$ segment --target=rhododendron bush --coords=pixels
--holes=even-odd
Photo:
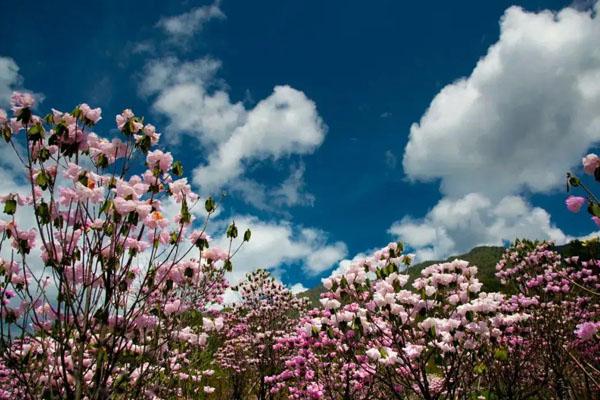
[[[216,208],[211,198],[205,200],[206,222],[193,224],[200,200],[182,175],[182,165],[166,152],[156,149],[160,136],[154,127],[128,109],[115,118],[120,137],[105,139],[92,131],[101,116],[101,109],[81,104],[70,113],[54,110],[43,118],[33,114],[34,98],[26,93],[14,93],[11,99],[13,117],[9,119],[4,111],[0,111],[0,128],[7,145],[13,148],[24,172],[23,191],[2,195],[4,218],[0,223],[2,253],[0,293],[2,297],[0,328],[2,352],[3,397],[50,398],[177,397],[200,390],[209,393],[214,389],[205,383],[212,372],[206,363],[198,362],[197,354],[206,344],[208,335],[222,327],[222,318],[209,308],[219,302],[227,284],[223,273],[231,268],[231,253],[210,246],[205,224]],[[237,238],[237,228],[233,223],[226,232],[231,241]],[[168,216],[164,208],[173,203],[180,212]],[[247,230],[244,241],[251,236]]]
[[[506,285],[506,294],[480,292],[482,285],[476,278],[477,268],[461,260],[429,266],[421,271],[421,276],[410,284],[408,275],[402,274],[402,264],[406,262],[398,244],[392,243],[369,258],[355,262],[342,273],[324,281],[326,291],[321,297],[322,308],[313,311],[303,318],[295,333],[280,338],[277,348],[287,357],[286,370],[271,378],[274,392],[284,392],[288,398],[371,399],[387,398],[408,399],[506,398],[517,399],[542,398],[596,398],[600,391],[600,338],[598,334],[600,311],[597,295],[600,288],[600,261],[572,257],[564,259],[546,243],[518,241],[503,257],[497,266],[497,275]]]
[[[12,94],[12,116],[0,109],[0,130],[6,146],[14,153],[23,177],[16,179],[13,192],[1,194],[0,245],[0,398],[47,399],[164,399],[183,398],[372,400],[377,399],[597,399],[600,395],[600,261],[588,255],[562,255],[552,243],[517,240],[496,264],[496,276],[502,284],[501,292],[486,293],[477,277],[478,267],[460,259],[431,265],[411,279],[411,260],[400,243],[391,243],[363,259],[355,260],[324,281],[319,305],[312,308],[307,300],[294,294],[265,270],[258,269],[230,287],[225,274],[233,269],[232,258],[251,236],[250,229],[240,235],[233,221],[222,232],[229,242],[226,251],[214,246],[207,230],[217,207],[212,198],[199,198],[183,176],[183,165],[160,147],[158,130],[128,109],[115,117],[117,133],[107,138],[95,133],[102,111],[82,103],[69,113],[53,110],[43,118],[34,114],[34,98],[25,92]],[[600,223],[600,203],[579,178],[569,173],[568,186],[584,190],[587,196],[569,196],[565,203],[575,213],[586,205],[595,223]],[[583,160],[584,170],[600,181],[600,158],[590,154]],[[238,297],[233,303],[223,303],[226,289]]]
[[[270,398],[268,377],[284,370],[283,360],[280,356],[276,346],[277,339],[293,331],[296,319],[308,309],[308,301],[303,298],[298,298],[280,283],[263,270],[258,270],[247,275],[245,280],[232,289],[240,294],[240,301],[235,303],[232,310],[225,317],[224,340],[216,355],[217,362],[227,375],[233,398],[248,398],[254,392],[259,400]]]

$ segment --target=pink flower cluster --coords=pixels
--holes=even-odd
[[[157,145],[160,136],[154,127],[128,109],[115,118],[124,138],[105,139],[91,131],[101,120],[101,110],[82,102],[71,114],[55,110],[43,119],[33,113],[34,97],[26,93],[14,93],[11,99],[13,117],[9,119],[5,110],[0,110],[0,130],[4,138],[18,154],[31,186],[29,193],[13,193],[0,196],[0,209],[4,216],[0,221],[0,246],[7,246],[0,261],[0,334],[3,345],[0,357],[0,398],[102,398],[128,390],[132,397],[159,398],[185,397],[198,391],[208,394],[215,392],[211,382],[214,370],[196,359],[196,354],[205,350],[210,335],[219,336],[225,322],[214,306],[219,305],[227,286],[225,263],[231,264],[231,253],[212,246],[205,229],[194,229],[194,208],[200,200],[177,168],[171,154],[151,147]],[[146,168],[131,167],[140,154],[144,157]],[[208,219],[214,210],[207,207]]]

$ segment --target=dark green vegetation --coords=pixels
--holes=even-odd
[[[496,271],[495,267],[505,250],[505,247],[495,246],[478,246],[463,254],[452,256],[444,260],[437,260],[427,261],[412,265],[406,271],[410,277],[409,284],[420,275],[423,269],[433,264],[450,261],[457,259],[462,259],[478,267],[478,278],[483,284],[482,291],[490,292],[503,291],[501,283],[495,276]],[[564,257],[579,256],[584,259],[588,259],[593,258],[598,259],[600,256],[600,241],[596,240],[584,242],[575,240],[565,245],[556,246],[556,250]],[[325,290],[321,284],[301,294],[306,297],[316,306],[319,305],[320,294]]]

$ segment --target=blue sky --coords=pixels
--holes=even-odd
[[[484,243],[497,244],[521,235],[560,241],[590,233],[596,227],[584,216],[575,218],[564,210],[563,174],[600,140],[600,57],[594,44],[600,39],[600,24],[590,2],[546,1],[489,2],[305,1],[222,2],[105,1],[86,4],[62,1],[0,5],[0,104],[12,88],[24,88],[43,95],[40,111],[50,107],[69,110],[80,101],[102,107],[104,118],[97,130],[110,134],[115,115],[127,106],[154,123],[167,139],[163,145],[181,159],[200,194],[227,192],[219,220],[234,218],[254,230],[253,240],[237,260],[238,275],[258,266],[268,267],[286,283],[312,287],[344,260],[402,238],[420,258],[445,257]]]

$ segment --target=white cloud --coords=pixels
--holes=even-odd
[[[198,167],[194,172],[194,182],[210,191],[213,191],[244,173],[245,164],[252,161],[274,159],[293,154],[304,154],[311,153],[322,143],[325,133],[325,127],[317,112],[314,102],[307,98],[304,93],[286,85],[275,87],[271,95],[257,104],[254,108],[247,113],[246,120],[231,133],[229,139],[219,144],[216,150],[209,155],[208,164]]]
[[[280,208],[283,206],[287,207],[300,206],[313,206],[315,199],[314,195],[306,191],[304,177],[305,166],[302,163],[298,166],[293,166],[290,170],[290,175],[278,186],[271,188],[254,180],[241,177],[236,178],[230,181],[227,186],[227,192],[236,194],[247,203],[260,210],[268,210],[279,215],[289,216],[288,212]]]
[[[184,135],[198,139],[201,144],[210,148],[219,143],[229,139],[234,130],[243,123],[246,117],[246,111],[241,103],[232,103],[227,92],[221,89],[216,89],[209,93],[208,91],[215,86],[215,76],[221,65],[220,61],[207,57],[189,62],[181,62],[177,59],[172,57],[150,61],[145,68],[144,78],[140,87],[140,92],[144,95],[156,95],[152,106],[155,111],[168,117],[167,134],[164,138],[171,143],[178,143]]]
[[[311,193],[306,193],[305,188],[306,184],[304,179],[305,167],[303,163],[299,165],[291,168],[290,176],[286,180],[282,182],[280,186],[273,190],[272,194],[275,200],[274,201],[276,205],[296,206],[299,205],[314,205],[315,198]]]
[[[600,20],[591,10],[581,11],[568,7],[557,13],[546,11],[537,13],[527,12],[518,7],[510,7],[500,21],[500,38],[479,61],[469,76],[446,86],[436,95],[420,121],[412,125],[403,160],[403,166],[408,179],[428,181],[439,179],[443,198],[422,218],[405,217],[391,226],[389,232],[416,250],[418,260],[438,259],[466,251],[477,245],[492,244],[498,245],[516,238],[549,239],[561,243],[572,239],[553,224],[547,211],[531,205],[522,197],[523,193],[547,192],[562,185],[567,170],[578,162],[587,149],[600,142],[600,53],[597,48],[600,38]]]
[[[376,250],[374,249],[368,251],[357,253],[353,258],[349,259],[344,259],[340,261],[335,269],[331,271],[329,277],[336,276],[345,273],[350,266],[355,263],[365,259]],[[327,278],[323,278],[322,281],[323,281]]]
[[[293,294],[297,294],[302,293],[308,290],[302,283],[295,283],[289,287],[290,292]]]
[[[10,95],[22,82],[22,78],[19,74],[19,67],[13,59],[9,57],[4,57],[0,56],[0,106],[5,107],[9,104]]]
[[[306,266],[309,272],[317,274],[326,270],[347,255],[347,246],[342,242],[336,242],[335,244],[324,246],[313,250],[308,256]]]
[[[550,221],[550,215],[540,207],[533,207],[520,196],[507,196],[498,201],[491,200],[481,194],[472,193],[458,199],[444,198],[421,219],[406,217],[394,223],[389,230],[391,234],[415,250],[417,261],[440,259],[467,251],[478,245],[501,245],[506,241],[513,241],[517,238],[542,239],[552,240],[559,244],[564,243],[571,239]]]
[[[174,16],[161,18],[156,25],[162,29],[175,40],[188,39],[192,37],[196,33],[202,30],[205,24],[211,20],[216,19],[225,19],[226,17],[220,8],[220,1],[218,0],[212,4],[195,8],[185,13]]]
[[[563,182],[566,170],[575,164],[589,147],[600,140],[600,53],[597,46],[600,41],[600,18],[590,12],[566,8],[557,13],[546,11],[537,13],[527,12],[517,7],[510,7],[500,21],[501,34],[499,39],[479,61],[470,75],[447,86],[438,93],[418,124],[413,124],[403,160],[404,169],[408,177],[415,180],[430,180],[441,179],[441,192],[455,197],[475,192],[496,198],[526,190],[540,192],[551,190]]]
[[[187,63],[171,57],[148,62],[139,92],[147,96],[155,96],[152,109],[168,118],[166,139],[177,142],[184,135],[197,139],[207,152],[208,163],[200,166],[194,171],[194,181],[206,191],[214,193],[241,180],[248,164],[268,159],[276,160],[286,156],[312,153],[324,140],[326,127],[318,114],[315,103],[302,92],[286,85],[274,87],[273,93],[248,110],[241,102],[232,102],[223,82],[215,78],[221,65],[218,60],[203,58]],[[303,171],[292,171],[291,177],[282,185],[280,192],[281,204],[310,202],[310,197],[298,195],[292,190],[301,186]],[[253,185],[252,189],[258,189],[258,185]]]
[[[341,242],[329,243],[326,232],[313,228],[302,228],[294,227],[290,222],[269,222],[260,220],[255,216],[242,215],[232,217],[241,234],[246,228],[251,228],[252,236],[250,242],[246,243],[233,259],[233,272],[229,275],[230,282],[237,283],[245,274],[258,268],[263,268],[274,272],[286,265],[299,263],[307,274],[315,275],[324,271],[345,257],[347,253],[347,247]],[[215,245],[226,249],[229,242],[226,237],[222,236],[215,239]]]

